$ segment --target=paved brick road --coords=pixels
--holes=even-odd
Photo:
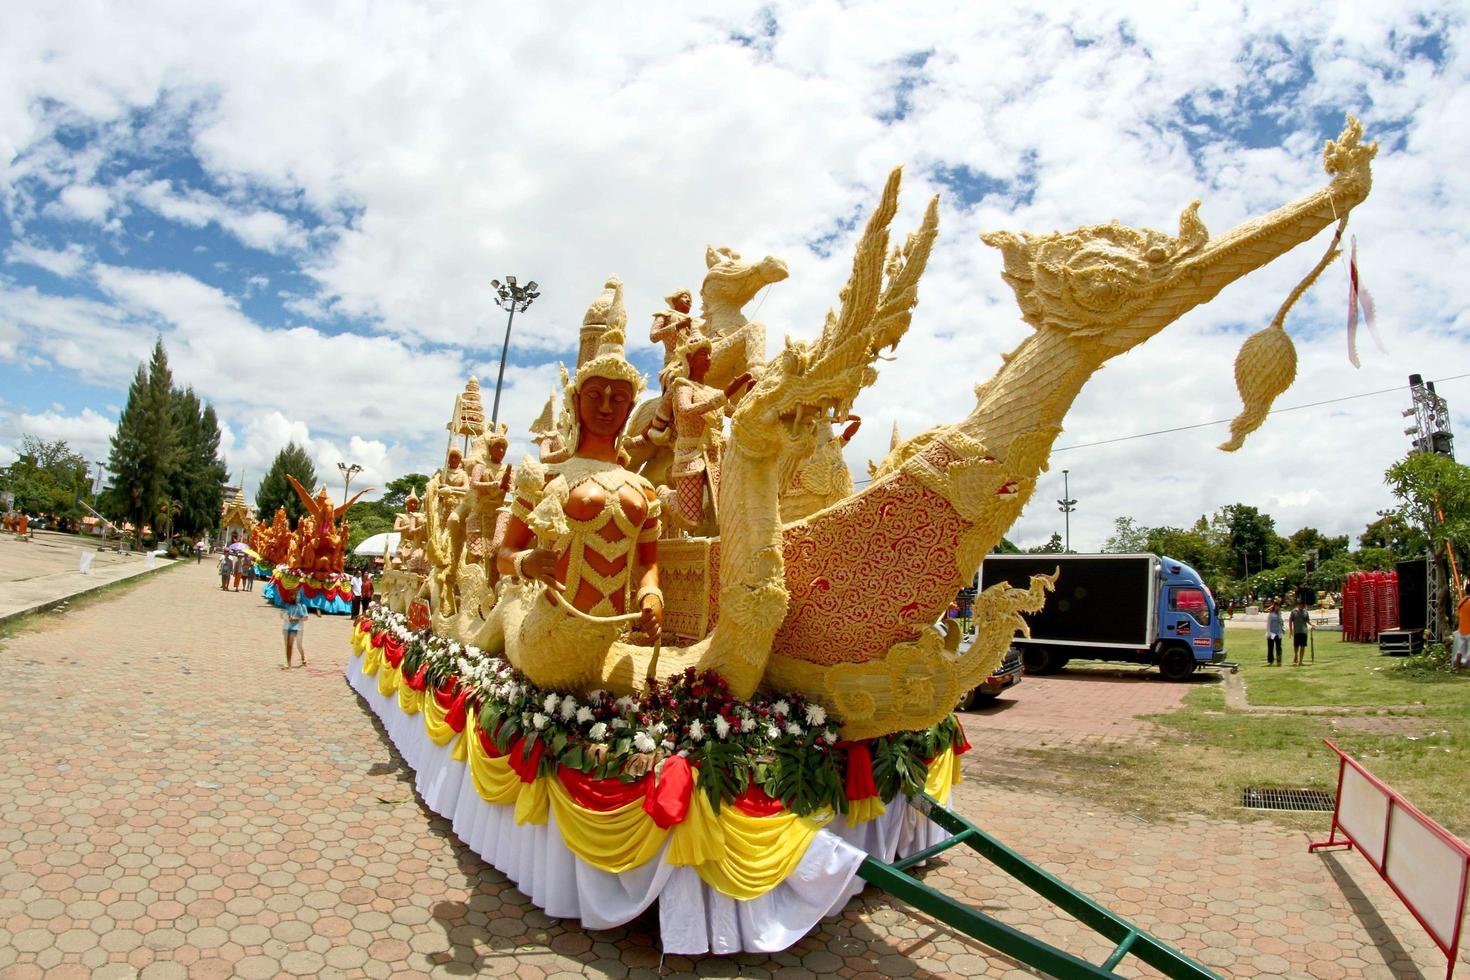
[[[280,671],[278,618],[254,596],[218,592],[210,568],[189,565],[4,644],[6,683],[0,738],[0,978],[40,976],[263,977],[279,974],[386,977],[392,975],[651,976],[659,963],[653,917],[621,929],[595,933],[548,919],[418,806],[375,722],[340,680],[349,627],[344,619],[310,621],[307,634],[309,669]],[[1057,874],[1230,976],[1442,976],[1442,959],[1380,881],[1354,855],[1308,856],[1302,835],[1259,824],[1149,823],[1088,808],[1072,800],[967,781],[955,793],[959,808]],[[669,974],[777,976],[1030,976],[1012,964],[870,890],[792,951],[779,955],[666,961]],[[1104,945],[967,853],[927,874],[989,912],[1100,962]],[[1027,681],[1017,699],[1052,687]],[[984,734],[972,723],[972,739],[985,751]]]
[[[1213,672],[1199,672],[1186,683],[1169,682],[1152,669],[1089,664],[1042,676],[1027,676],[988,705],[966,715],[966,725],[984,726],[991,745],[1008,748],[1054,748],[1065,745],[1094,745],[1110,743],[1147,744],[1157,740],[1159,727],[1135,716],[1169,713],[1178,707],[1184,696],[1199,684],[1219,684],[1219,676]]]

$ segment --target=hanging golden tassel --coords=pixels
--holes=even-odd
[[[1262,425],[1275,399],[1293,383],[1296,374],[1297,356],[1293,342],[1284,329],[1284,319],[1291,307],[1340,253],[1339,244],[1347,222],[1345,215],[1340,221],[1326,253],[1316,266],[1295,288],[1267,327],[1250,336],[1243,345],[1235,361],[1235,380],[1244,408],[1231,422],[1231,438],[1217,447],[1230,453],[1243,446],[1244,438]]]

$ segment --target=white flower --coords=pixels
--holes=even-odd
[[[639,731],[634,735],[633,744],[635,749],[639,752],[646,753],[654,751],[657,746],[651,737],[645,731]]]
[[[658,722],[650,729],[656,734],[664,734],[667,730],[667,725],[662,722]]]
[[[563,720],[569,720],[576,715],[578,706],[576,701],[571,695],[567,695],[562,701],[560,705],[559,714]]]
[[[606,737],[608,730],[608,725],[603,722],[598,722],[590,728],[588,735],[593,741],[600,742]]]
[[[630,696],[624,695],[615,700],[615,704],[620,711],[625,712],[630,712],[636,703]]]
[[[728,736],[731,730],[730,724],[723,716],[717,715],[714,720],[715,729],[719,738],[723,740]]]
[[[576,719],[579,724],[585,724],[593,720],[594,716],[593,712],[589,707],[583,706],[576,710]]]
[[[801,727],[793,721],[792,723],[788,723],[785,730],[787,735],[795,736],[799,736],[803,733]]]
[[[809,703],[806,707],[805,712],[805,717],[808,724],[814,726],[822,726],[826,721],[826,713],[824,708],[817,704],[813,703]]]
[[[747,716],[742,718],[740,728],[741,732],[746,733],[752,732],[756,727],[756,723],[754,717]]]
[[[538,730],[544,729],[550,719],[544,714],[540,712],[536,712],[532,717],[532,723],[534,728]]]
[[[775,715],[782,716],[790,714],[790,705],[784,698],[775,702],[772,706],[772,711]]]
[[[766,737],[773,740],[778,739],[781,734],[780,730],[774,725],[768,725],[766,731]]]
[[[823,741],[830,745],[834,744],[839,740],[836,734],[830,730],[827,730],[822,736]]]
[[[689,735],[692,740],[697,741],[702,741],[705,736],[705,730],[703,724],[699,719],[695,719],[689,726]]]
[[[557,711],[560,699],[556,694],[547,694],[544,700],[544,711],[549,714]]]
[[[611,727],[614,729],[619,729],[626,728],[628,724],[626,720],[621,718],[614,718],[611,722]]]

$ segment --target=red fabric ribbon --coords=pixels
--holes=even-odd
[[[662,768],[652,789],[645,797],[643,809],[661,829],[667,829],[683,821],[687,816],[692,798],[693,784],[692,772],[687,759],[681,756],[672,756],[663,761]]]
[[[528,755],[524,750],[525,739],[517,739],[510,744],[506,755],[509,765],[517,774],[522,783],[529,784],[535,780],[541,759],[545,752],[546,744],[544,740],[538,738]]]
[[[845,788],[846,797],[850,801],[864,800],[880,795],[874,777],[871,751],[867,742],[861,741],[839,742],[839,746],[847,749],[847,770]]]
[[[956,718],[956,735],[951,746],[953,752],[955,756],[959,756],[971,750],[972,747],[958,718]]]
[[[427,680],[426,675],[428,664],[422,665],[414,676],[405,679],[410,689],[415,691],[422,692],[427,689]]]
[[[404,657],[404,647],[401,641],[396,637],[390,637],[385,641],[384,650],[385,657],[392,667],[398,667],[401,663]]]
[[[767,795],[759,785],[752,780],[745,791],[734,799],[734,805],[745,814],[758,817],[775,815],[781,812],[786,808],[782,802]]]
[[[377,632],[370,635],[370,641],[372,646],[381,649],[385,647],[387,636],[387,632]]]
[[[615,778],[597,779],[583,772],[563,766],[558,766],[558,776],[567,792],[578,805],[586,809],[602,812],[616,810],[643,797],[647,791],[649,779],[647,775],[632,783],[625,783]]]
[[[502,754],[496,745],[490,734],[484,728],[476,727],[476,733],[483,749],[488,758],[500,758]]]

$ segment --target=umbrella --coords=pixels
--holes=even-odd
[[[249,551],[248,547],[244,542],[236,541],[228,545],[226,550],[233,551]]]
[[[353,554],[380,557],[386,551],[391,554],[397,549],[401,535],[397,532],[385,532],[370,536],[358,544],[353,550]]]

